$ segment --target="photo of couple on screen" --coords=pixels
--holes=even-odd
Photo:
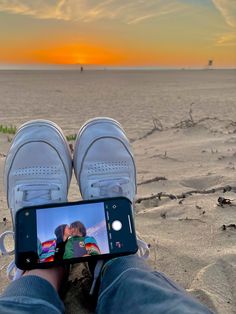
[[[95,238],[86,234],[86,229],[83,223],[79,221],[75,221],[70,224],[70,226],[65,224],[59,225],[55,230],[56,242],[55,257],[55,261],[59,261],[63,259],[68,259],[85,256],[101,254],[99,247]]]
[[[79,206],[74,206],[73,209],[67,207],[49,208],[42,210],[37,210],[37,251],[38,259],[40,263],[66,260],[76,258],[95,255],[106,254],[110,252],[109,248],[104,210],[104,204],[84,204]]]

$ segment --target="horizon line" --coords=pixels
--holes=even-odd
[[[30,64],[32,65],[24,64],[0,64],[0,70],[81,70],[81,68],[88,71],[95,70],[209,70],[207,69],[214,70],[232,70],[236,69],[236,66],[210,66],[206,65],[200,66],[137,66],[139,65],[133,66],[127,66],[121,65],[117,66],[95,65],[72,64],[70,65],[64,64],[57,65],[59,64]]]

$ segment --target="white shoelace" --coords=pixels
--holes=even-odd
[[[124,196],[128,196],[125,194],[127,194],[125,190],[124,189],[124,185],[130,182],[128,178],[114,178],[116,179],[111,179],[99,180],[92,183],[91,186],[93,188],[98,188],[99,190],[99,196],[110,197],[114,197],[123,195]]]
[[[52,196],[52,192],[55,191],[60,190],[60,189],[59,185],[55,184],[38,184],[36,185],[22,185],[18,187],[17,191],[19,192],[23,192],[21,203],[23,207],[26,206],[41,204],[48,204],[52,202],[55,202],[60,201],[60,198],[53,198]]]
[[[60,189],[59,185],[55,184],[48,184],[26,185],[21,184],[17,189],[17,192],[20,193],[22,192],[20,202],[22,207],[40,204],[49,204],[49,203],[61,201],[61,199],[53,197],[52,192],[55,191],[59,191]],[[11,280],[17,279],[22,276],[23,271],[17,268],[13,259],[7,267],[7,277]],[[14,231],[4,231],[0,236],[0,250],[2,253],[2,255],[14,255],[14,248],[12,251],[8,251],[4,243],[6,237],[10,235],[14,238]]]

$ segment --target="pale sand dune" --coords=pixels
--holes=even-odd
[[[203,303],[205,298],[207,298],[206,303],[209,302],[209,307],[211,303],[213,308],[217,309],[219,313],[230,313],[236,309],[231,307],[234,301],[236,296],[235,277],[236,279],[236,266],[235,255],[231,254],[227,255],[225,254],[223,258],[219,258],[216,262],[209,265],[201,269],[194,279],[189,290],[188,291],[192,294],[201,299]]]
[[[98,115],[107,115],[117,119],[123,124],[131,139],[137,164],[138,180],[138,193],[135,207],[136,213],[135,217],[137,230],[144,240],[151,244],[151,254],[149,263],[153,268],[164,272],[217,313],[230,314],[236,313],[236,302],[236,231],[233,227],[223,230],[222,225],[236,224],[236,104],[235,71],[172,71],[174,72],[110,73],[86,73],[82,80],[77,73],[18,73],[18,80],[15,73],[6,74],[5,82],[14,78],[14,91],[7,83],[0,86],[0,94],[6,96],[0,105],[1,111],[0,123],[19,125],[28,119],[41,117],[51,119],[60,124],[67,135],[74,133],[86,119]],[[71,275],[72,284],[65,298],[67,313],[74,313],[80,308],[83,313],[90,313],[81,289],[81,280],[74,281],[81,273],[81,265],[75,267]],[[0,232],[8,229],[11,225],[4,192],[1,184],[0,195]],[[9,143],[6,135],[0,135],[0,173],[2,178],[3,166]],[[1,274],[0,287],[2,291],[7,284],[5,274],[6,266],[12,258],[2,256],[0,262]],[[69,200],[77,200],[80,196],[76,180],[72,179]],[[160,118],[164,130],[150,132],[153,127],[152,117]],[[232,199],[233,205],[217,206],[217,201],[219,196]],[[189,110],[191,102],[196,102],[192,107],[193,121],[190,121]],[[2,222],[2,217],[7,217],[9,221],[5,227]],[[192,190],[192,195],[186,194],[186,198],[177,198]],[[224,193],[223,189],[228,186],[233,189]],[[84,286],[88,286],[88,279],[83,279]],[[162,192],[160,199],[152,196]]]

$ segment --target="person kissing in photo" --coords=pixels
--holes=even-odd
[[[65,252],[65,247],[68,240],[71,236],[72,234],[70,226],[66,224],[62,224],[57,227],[54,232],[56,236],[56,244],[55,257],[55,261],[61,261]]]
[[[63,258],[64,259],[68,259],[78,257],[101,254],[97,242],[94,237],[90,236],[87,236],[87,232],[85,227],[83,223],[79,221],[74,221],[76,222],[71,223],[70,227],[72,236],[67,242],[65,248],[65,252]]]

